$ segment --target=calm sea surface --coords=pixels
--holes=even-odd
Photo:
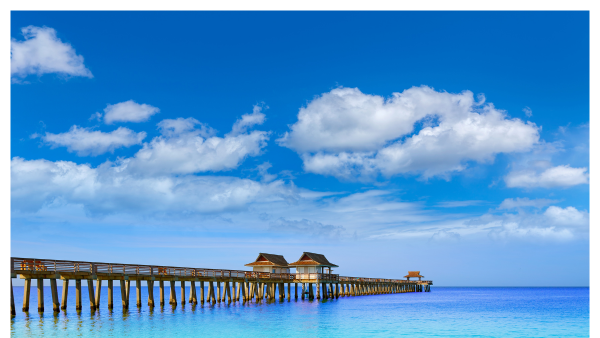
[[[37,313],[37,291],[35,285],[31,290],[30,313],[22,313],[23,287],[14,287],[17,314],[11,321],[11,334],[15,337],[185,337],[197,336],[226,337],[232,336],[253,337],[362,337],[370,336],[404,337],[589,337],[589,288],[455,288],[433,287],[431,292],[351,297],[341,297],[337,300],[319,301],[296,300],[268,303],[221,303],[216,305],[178,306],[174,308],[168,304],[168,293],[166,289],[167,305],[163,307],[157,306],[152,310],[147,307],[147,289],[142,288],[144,302],[141,310],[135,306],[135,288],[132,282],[130,310],[122,310],[119,289],[115,287],[115,309],[108,311],[106,301],[107,289],[103,286],[101,307],[98,311],[90,312],[87,288],[82,287],[83,309],[79,314],[75,309],[75,288],[70,286],[67,313],[53,314],[50,287],[45,288],[45,313]],[[154,292],[157,305],[159,292],[158,286]],[[189,298],[189,287],[185,295]],[[177,298],[180,291],[177,286]]]

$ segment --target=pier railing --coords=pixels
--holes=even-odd
[[[420,282],[395,279],[389,279],[354,277],[339,276],[338,274],[310,273],[276,273],[236,270],[214,269],[131,264],[75,261],[11,257],[11,274],[42,274],[46,273],[82,275],[94,275],[101,274],[112,275],[174,277],[183,277],[200,278],[204,277],[217,278],[231,278],[262,279],[291,281],[296,280],[314,280],[338,282],[358,282],[415,283]],[[421,283],[428,283],[424,279]]]

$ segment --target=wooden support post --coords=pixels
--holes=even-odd
[[[236,294],[236,301],[240,302],[240,295],[241,291],[240,289],[242,288],[243,282],[239,282],[237,283]]]
[[[221,302],[221,282],[219,281],[216,282],[217,290],[217,302]]]
[[[101,289],[102,280],[98,279],[97,280],[96,290],[95,297],[95,305],[98,310],[100,307]]]
[[[212,301],[213,304],[216,304],[215,293],[215,291],[214,286],[212,280],[210,283],[210,297]]]
[[[68,287],[69,281],[70,280],[67,279],[63,280],[62,292],[62,296],[61,309],[66,311],[67,307],[68,291]]]
[[[142,307],[141,290],[141,282],[143,282],[139,279],[137,279],[136,282],[136,305],[138,308]]]
[[[87,279],[88,288],[88,292],[90,303],[90,308],[92,311],[96,310],[95,300],[94,297],[94,293],[93,280],[91,279]]]
[[[56,279],[50,279],[50,283],[52,296],[53,306],[53,311],[56,312],[60,312],[60,305],[57,288],[57,283]],[[12,282],[11,284],[11,299],[12,297]],[[11,309],[14,308],[14,303],[12,307]]]
[[[22,311],[24,312],[28,312],[29,310],[30,293],[31,285],[31,279],[25,279],[24,291],[23,304]]]
[[[147,281],[148,297],[148,304],[149,308],[154,308],[155,304],[154,299],[154,293],[153,295],[154,287],[154,282],[153,280],[149,280]]]
[[[160,280],[159,283],[159,304],[161,307],[164,306],[164,281]]]
[[[322,283],[319,283],[317,280],[316,287],[316,298],[317,300],[321,299],[320,290],[322,287]]]
[[[197,296],[197,292],[196,288],[195,281],[191,281],[190,290],[191,295],[190,296],[190,302],[195,305],[196,304],[198,303]]]
[[[291,283],[288,283],[287,294],[287,299],[290,300],[291,298]]]
[[[122,307],[123,309],[127,309],[128,307],[127,297],[126,286],[125,280],[120,280],[120,290],[122,301]]]
[[[108,287],[108,295],[107,293],[108,299],[108,309],[113,309],[114,305],[113,300],[113,290],[114,292],[113,285],[113,280],[109,280],[107,281]]]
[[[170,281],[170,292],[171,298],[170,303],[171,305],[176,306],[177,304],[177,300],[175,286],[175,281]]]
[[[181,301],[181,305],[184,306],[185,306],[186,302],[185,291],[185,281],[182,280],[180,283]]]
[[[125,283],[125,292],[126,308],[129,309],[130,299],[130,288],[131,282],[130,280],[126,280]]]
[[[16,315],[16,311],[15,306],[13,292],[12,282],[12,278],[10,279],[11,289],[11,316],[15,316]]]
[[[200,283],[200,291],[201,291],[200,295],[201,299],[200,298],[201,303],[204,303],[205,299],[204,290],[204,283],[202,280]]]
[[[44,299],[43,280],[42,278],[38,278],[37,281],[37,285],[38,305],[38,312],[44,312]]]
[[[242,282],[240,286],[241,288],[241,296],[242,302],[246,302],[247,300],[246,283],[247,282]],[[239,300],[239,296],[238,294],[238,298]]]
[[[225,282],[224,284],[225,288],[223,296],[223,302],[225,302],[225,292],[227,295],[227,299],[228,303],[230,303],[232,302],[231,291],[231,287],[230,282]]]
[[[76,309],[77,311],[81,311],[82,309],[82,298],[81,281],[82,280],[78,279],[76,281]]]
[[[294,289],[295,299],[298,299],[298,283],[294,283]]]

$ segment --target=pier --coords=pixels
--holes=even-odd
[[[83,298],[89,298],[89,305],[92,311],[104,306],[101,302],[102,283],[106,281],[108,288],[108,299],[106,307],[112,310],[115,296],[112,288],[116,280],[119,284],[121,301],[123,308],[129,308],[130,304],[131,281],[135,281],[135,306],[140,307],[145,303],[150,307],[155,307],[154,285],[157,281],[159,288],[158,305],[165,306],[165,283],[169,283],[169,305],[186,304],[186,287],[188,292],[187,303],[250,302],[298,299],[326,299],[344,297],[413,292],[429,292],[432,281],[422,279],[418,271],[412,271],[403,279],[389,279],[340,276],[332,273],[331,266],[338,266],[330,264],[328,273],[318,272],[301,272],[297,273],[214,269],[114,263],[75,261],[11,257],[11,315],[16,315],[12,284],[12,278],[20,278],[25,280],[22,311],[28,312],[30,305],[31,282],[35,279],[37,283],[37,303],[39,312],[44,312],[44,281],[49,280],[52,297],[52,305],[54,312],[66,311],[70,281],[74,281],[76,294],[75,309],[80,311],[83,306]],[[321,255],[305,253],[296,265],[300,265],[312,258],[319,260]],[[141,299],[141,288],[144,280],[148,288],[148,300]],[[86,281],[88,288],[88,296],[82,296],[82,281]],[[175,282],[180,281],[180,299],[178,302]],[[62,295],[58,295],[57,280],[62,280]],[[197,294],[196,282],[200,288]],[[409,280],[412,276],[419,280]],[[205,295],[205,285],[209,289]],[[262,264],[268,266],[269,261]]]

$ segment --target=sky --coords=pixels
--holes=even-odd
[[[13,12],[11,16],[11,256],[22,257],[232,269],[242,269],[261,252],[283,255],[291,263],[305,251],[320,253],[339,266],[333,273],[357,277],[402,278],[408,270],[416,270],[439,286],[589,286],[589,12]]]

